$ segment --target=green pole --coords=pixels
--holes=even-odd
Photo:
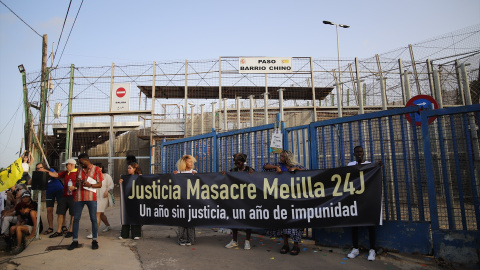
[[[74,72],[74,64],[71,65],[70,77],[69,92],[68,107],[67,120],[66,141],[65,151],[66,155],[66,159],[70,158],[71,156],[72,149],[70,149],[70,141],[74,138],[70,138],[71,122],[71,118],[70,116],[72,107],[73,93]]]

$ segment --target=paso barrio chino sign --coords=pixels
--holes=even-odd
[[[360,226],[379,225],[381,218],[381,206],[382,178],[381,167],[375,164],[369,164],[322,170],[300,171],[295,173],[255,172],[249,175],[247,172],[217,173],[140,175],[122,176],[124,180],[121,186],[121,202],[122,224],[161,225],[192,227],[259,228],[288,228]]]
[[[238,61],[239,61],[239,73],[292,73],[292,57],[240,57]]]

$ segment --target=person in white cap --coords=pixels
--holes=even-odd
[[[57,210],[56,212],[58,220],[58,226],[57,231],[49,236],[49,238],[54,238],[65,234],[65,238],[72,237],[73,233],[74,205],[74,200],[75,184],[77,176],[77,171],[76,166],[77,162],[71,158],[62,164],[66,165],[66,170],[59,173],[53,172],[48,174],[53,177],[63,179],[63,196],[59,202],[57,206]],[[67,209],[69,210],[70,220],[70,225],[68,229],[65,225],[66,223],[66,215]]]

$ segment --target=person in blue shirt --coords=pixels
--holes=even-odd
[[[63,196],[63,185],[59,179],[51,177],[48,181],[46,192],[46,201],[47,211],[48,229],[43,233],[46,235],[53,233],[53,213],[55,201],[60,202]],[[55,170],[49,168],[43,163],[37,163],[36,168],[37,171],[45,172],[50,173],[55,173]]]

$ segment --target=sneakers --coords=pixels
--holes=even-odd
[[[92,239],[93,237],[92,233],[86,236],[87,239]]]
[[[79,244],[78,246],[78,241],[73,241],[67,249],[70,250],[74,250],[72,249],[78,248]]]
[[[118,239],[123,240],[123,237],[121,236],[119,236]]]
[[[368,261],[374,261],[376,257],[376,253],[374,249],[371,249],[369,250]]]
[[[190,246],[193,244],[189,241],[186,241],[185,244],[186,246]]]
[[[134,240],[139,240],[141,238],[139,237],[134,237]]]
[[[101,231],[106,232],[108,231],[112,229],[111,228],[110,226],[107,226]]]
[[[92,243],[92,249],[95,250],[99,248],[98,243],[96,240],[93,240]]]
[[[347,255],[348,258],[353,259],[359,255],[359,249],[355,248],[353,248],[351,252]]]
[[[230,248],[237,247],[238,245],[237,241],[234,241],[232,238],[231,242],[226,245],[225,248]]]
[[[186,245],[186,241],[184,240],[179,240],[178,243],[180,246],[185,246]]]
[[[250,250],[251,248],[249,240],[245,240],[244,249],[246,250]]]

